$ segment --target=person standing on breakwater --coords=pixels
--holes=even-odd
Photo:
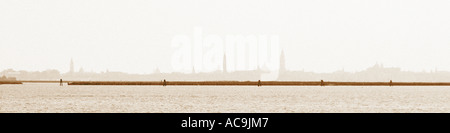
[[[261,81],[262,80],[258,80],[258,86],[257,84],[258,87],[262,86]]]
[[[60,81],[60,86],[63,86],[63,82],[61,78]]]

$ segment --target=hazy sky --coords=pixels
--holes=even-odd
[[[347,71],[360,71],[379,62],[387,66],[400,67],[404,70],[418,71],[439,69],[450,71],[450,0],[284,0],[138,0],[0,0],[0,70],[11,68],[18,70],[35,70],[56,69],[66,73],[69,69],[70,58],[74,58],[76,70],[83,66],[85,71],[121,71],[131,73],[151,73],[157,66],[164,72],[172,71],[171,57],[174,51],[171,42],[174,36],[181,34],[193,37],[194,27],[202,27],[204,36],[213,34],[223,37],[230,34],[278,35],[280,44],[286,55],[287,69],[320,72],[332,72],[343,68]]]

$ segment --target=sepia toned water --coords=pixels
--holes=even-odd
[[[265,86],[261,87],[251,86],[244,87],[240,86],[166,86],[168,87],[157,86],[59,86],[59,84],[25,84],[21,85],[0,85],[0,112],[78,112],[82,113],[99,112],[148,112],[152,113],[161,112],[167,113],[178,112],[208,112],[212,113],[221,112],[237,112],[250,113],[254,112],[271,113],[310,112],[314,113],[325,112],[445,112],[450,113],[450,87],[278,87],[271,87]]]

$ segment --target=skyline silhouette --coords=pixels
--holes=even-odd
[[[103,72],[85,72],[81,66],[78,72],[75,69],[75,63],[72,57],[70,60],[69,71],[65,73],[55,69],[50,69],[43,71],[31,71],[8,69],[1,71],[0,75],[19,80],[56,80],[60,79],[78,81],[158,81],[164,79],[170,80],[193,81],[206,80],[204,81],[225,80],[229,81],[234,80],[246,81],[253,80],[261,80],[263,75],[271,72],[259,66],[254,70],[229,72],[227,69],[226,58],[226,54],[223,54],[222,68],[212,72],[195,72],[194,66],[191,73],[183,73],[179,72],[165,73],[160,72],[157,67],[152,74],[132,74],[123,72],[107,70]],[[420,72],[404,71],[399,67],[386,67],[382,64],[377,63],[361,71],[353,72],[346,72],[344,69],[329,73],[318,73],[301,70],[301,71],[290,70],[286,69],[286,58],[283,49],[281,52],[279,63],[280,66],[275,80],[280,81],[293,81],[297,80],[304,81],[314,81],[318,80],[337,81],[388,81],[390,80],[408,82],[445,82],[450,81],[450,72],[446,71],[433,70]]]

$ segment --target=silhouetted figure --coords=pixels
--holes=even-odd
[[[164,78],[163,85],[164,86],[168,85],[167,84],[165,79]]]
[[[325,81],[321,80],[320,86],[324,86],[324,82]]]
[[[393,83],[391,79],[389,85],[391,88],[393,85]]]
[[[261,81],[262,80],[258,80],[258,87],[262,86]]]
[[[63,82],[61,78],[60,81],[60,86],[63,86]]]

